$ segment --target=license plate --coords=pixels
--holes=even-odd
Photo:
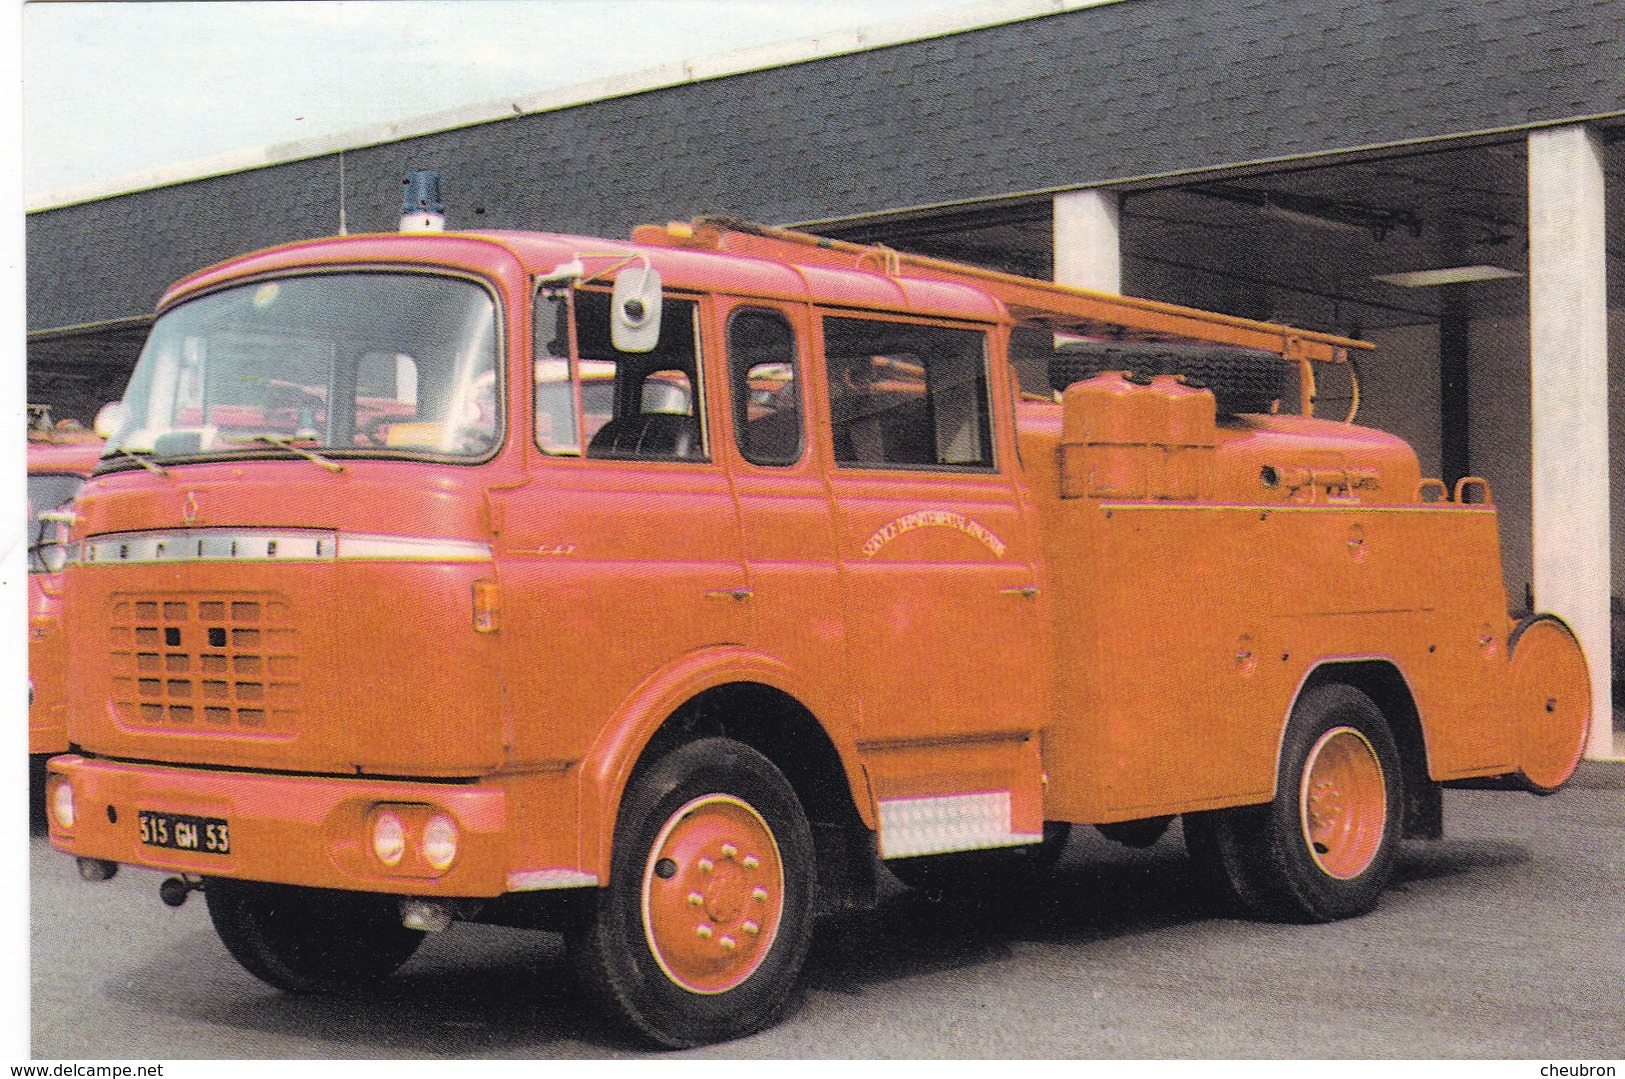
[[[229,823],[224,819],[177,814],[138,811],[141,842],[146,845],[183,851],[224,855],[230,853]]]

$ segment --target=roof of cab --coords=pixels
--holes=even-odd
[[[244,255],[196,272],[173,285],[159,302],[160,309],[187,295],[241,277],[292,270],[306,266],[338,267],[370,264],[452,266],[498,276],[518,270],[528,276],[547,274],[563,263],[580,257],[591,280],[596,272],[607,282],[628,260],[645,258],[661,275],[665,287],[681,291],[720,292],[740,296],[992,322],[1008,318],[1004,306],[985,291],[966,284],[884,273],[880,269],[831,267],[726,252],[635,243],[631,241],[536,232],[492,231],[425,234],[383,233],[309,240]]]

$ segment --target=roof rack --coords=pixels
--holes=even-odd
[[[1306,367],[1308,362],[1348,363],[1350,350],[1368,350],[1375,346],[1365,341],[1154,301],[1088,290],[896,250],[882,245],[864,245],[726,217],[706,216],[687,222],[640,226],[633,230],[632,241],[657,246],[709,249],[788,262],[878,272],[892,277],[909,276],[971,284],[1000,299],[1019,323],[1065,333],[1121,340],[1206,342],[1264,350]]]

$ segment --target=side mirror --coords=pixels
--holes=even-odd
[[[60,543],[52,543],[40,547],[39,556],[47,574],[60,574],[66,566],[68,552],[66,546]]]
[[[659,337],[661,317],[661,277],[653,267],[628,267],[622,269],[615,281],[611,310],[611,339],[615,350],[631,353],[647,353],[655,348]]]
[[[95,416],[94,427],[96,434],[105,439],[112,439],[125,430],[133,417],[133,412],[123,400],[106,403]]]

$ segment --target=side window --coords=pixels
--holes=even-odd
[[[840,464],[869,467],[992,468],[985,332],[854,318],[826,317],[822,320],[829,385],[835,459]]]
[[[734,313],[728,324],[728,347],[734,426],[740,452],[749,463],[766,466],[792,465],[801,459],[805,442],[794,334],[787,320],[777,312],[762,310],[745,310]]]
[[[577,432],[577,392],[570,379],[569,346],[571,307],[567,293],[538,292],[533,316],[534,414],[535,441],[538,447],[548,454],[580,456],[583,444]],[[608,401],[603,401],[600,425],[608,419]]]
[[[537,300],[534,353],[535,436],[538,447],[548,454],[612,459],[708,461],[709,457],[703,429],[699,372],[697,306],[693,300],[664,299],[660,338],[653,352],[621,353],[610,344],[609,293],[577,290],[572,296],[542,294]],[[572,308],[577,355],[575,380],[571,380],[570,347]]]

